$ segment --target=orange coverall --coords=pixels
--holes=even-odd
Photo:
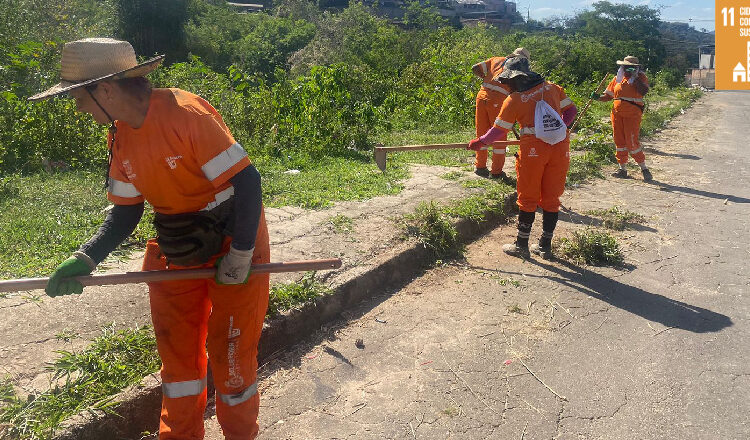
[[[269,298],[269,274],[252,274],[246,284],[217,285],[213,279],[186,280],[149,283],[152,319],[162,366],[161,372],[163,393],[159,435],[160,440],[202,439],[204,435],[203,416],[207,399],[207,348],[211,361],[216,393],[216,416],[228,440],[249,440],[256,437],[259,402],[256,379],[258,344]],[[117,205],[137,204],[148,201],[157,213],[174,214],[210,209],[230,197],[235,189],[228,180],[251,163],[245,151],[234,139],[216,110],[200,97],[178,89],[153,89],[146,118],[140,128],[136,129],[117,121],[117,141],[113,151],[108,198]],[[265,263],[270,261],[269,241],[264,214],[262,209],[251,263]],[[181,269],[168,263],[155,240],[149,240],[142,270]],[[199,267],[211,267],[217,258],[228,251],[232,238],[227,237],[221,252]]]
[[[619,84],[615,76],[604,92],[615,100],[611,116],[614,140],[616,148],[616,157],[619,164],[626,164],[628,160],[628,153],[632,156],[636,163],[641,164],[646,160],[639,141],[639,135],[644,103],[643,96],[637,90],[634,84],[630,84],[625,77]],[[638,76],[647,86],[649,82],[645,74],[641,71]]]
[[[512,93],[504,102],[494,126],[504,130],[510,130],[515,122],[519,123],[521,130],[520,148],[516,156],[517,188],[519,209],[526,212],[534,212],[539,207],[548,212],[559,212],[560,196],[563,194],[570,160],[569,147],[569,136],[558,144],[550,145],[534,136],[534,121],[536,102],[542,99],[561,115],[564,109],[574,105],[560,86],[546,81],[544,83],[523,92]]]
[[[483,75],[483,83],[476,97],[475,124],[477,138],[484,134],[490,129],[500,110],[505,99],[510,93],[511,88],[492,79],[502,72],[506,57],[492,57],[479,64]],[[492,163],[490,173],[496,175],[501,173],[505,162],[505,148],[493,147]],[[488,150],[480,150],[475,152],[475,168],[487,168]],[[506,135],[498,140],[508,140]]]

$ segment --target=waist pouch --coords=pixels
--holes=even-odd
[[[643,106],[640,105],[635,103],[635,102],[630,101],[619,98],[615,98],[615,100],[618,100],[622,102],[626,102],[637,107],[640,111],[642,114],[644,111],[645,105]]]
[[[232,197],[210,211],[202,211],[177,214],[169,214],[155,213],[154,224],[157,234],[156,241],[169,264],[188,266],[203,264],[221,251],[225,236],[231,233],[231,215],[233,208],[234,198]]]

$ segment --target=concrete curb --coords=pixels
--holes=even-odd
[[[258,361],[261,365],[276,352],[290,347],[312,334],[325,324],[342,317],[344,311],[383,294],[386,289],[392,290],[403,286],[429,267],[430,259],[429,251],[417,243],[409,243],[382,256],[374,266],[348,280],[336,288],[333,294],[321,298],[296,310],[267,322],[260,341]],[[53,440],[128,440],[146,438],[154,438],[147,435],[157,431],[161,404],[161,382],[157,374],[151,374],[140,383],[115,396],[115,401],[120,402],[116,414],[103,414],[99,412],[87,412],[73,417],[64,423],[62,430]],[[484,220],[479,223],[462,218],[455,224],[460,242],[467,244],[507,220],[509,215],[517,210],[515,203],[517,194],[513,192],[505,196],[503,213],[487,213]],[[213,384],[209,382],[209,395],[212,394]]]

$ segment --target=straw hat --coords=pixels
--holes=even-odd
[[[511,55],[513,56],[517,56],[527,58],[525,59],[530,59],[530,51],[523,47],[519,47],[513,51]]]
[[[522,56],[518,56],[509,59],[505,64],[502,72],[494,78],[496,81],[500,81],[512,79],[521,76],[531,79],[542,78],[538,73],[531,71],[528,58]]]
[[[633,56],[627,56],[623,59],[625,60],[619,61],[615,62],[619,65],[626,66],[640,66],[639,60],[637,57]]]
[[[157,56],[139,64],[132,46],[129,42],[106,38],[87,38],[66,43],[63,48],[61,62],[61,82],[43,92],[30,97],[29,101],[36,101],[46,99],[69,91],[77,88],[87,86],[104,80],[137,77],[144,76],[154,70],[164,60],[164,55]]]

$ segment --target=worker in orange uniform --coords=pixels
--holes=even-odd
[[[530,55],[527,49],[520,47],[507,57],[493,57],[472,66],[472,73],[484,80],[476,98],[475,122],[476,136],[480,136],[490,129],[505,99],[511,92],[509,87],[495,80],[496,76],[500,74],[507,59],[514,57],[524,57],[528,59]],[[503,171],[506,152],[505,148],[493,147],[492,162],[492,167],[491,171],[487,169],[488,149],[480,150],[475,152],[475,172],[478,176],[507,179],[507,175]],[[505,137],[500,137],[496,140],[507,140],[507,133]]]
[[[532,246],[531,251],[547,260],[552,257],[551,241],[558,219],[560,197],[563,193],[570,160],[568,127],[572,124],[577,113],[577,108],[561,87],[545,80],[542,76],[530,70],[528,58],[518,57],[507,61],[503,72],[496,78],[511,88],[512,92],[505,100],[493,127],[484,134],[469,142],[469,149],[478,150],[504,136],[517,121],[521,128],[520,148],[516,156],[517,188],[517,203],[519,207],[518,232],[515,243],[503,245],[503,251],[511,255],[526,258],[530,256],[529,239],[537,208],[543,209],[542,234],[538,244]]]
[[[70,277],[89,274],[115,247],[131,234],[141,218],[146,200],[154,208],[157,239],[148,241],[143,266],[144,270],[181,269],[217,266],[216,278],[149,283],[150,304],[157,346],[162,362],[162,404],[159,439],[203,439],[204,433],[203,415],[207,400],[207,349],[210,356],[216,392],[216,414],[226,439],[246,440],[255,438],[258,431],[257,348],[269,298],[269,274],[251,274],[251,263],[265,263],[270,260],[268,235],[261,198],[260,176],[215,109],[205,100],[181,89],[154,89],[144,76],[162,63],[163,55],[138,64],[131,43],[105,38],[92,38],[65,43],[62,53],[61,83],[28,99],[35,101],[66,93],[75,99],[78,111],[91,114],[96,122],[110,125],[108,144],[110,155],[107,183],[107,197],[114,205],[96,234],[54,270],[46,288],[47,295],[56,296],[82,292],[82,285]]]
[[[651,181],[653,177],[645,162],[646,158],[639,141],[640,126],[644,109],[644,96],[649,92],[649,82],[647,77],[641,69],[638,58],[633,56],[627,56],[621,61],[617,61],[619,67],[617,75],[613,78],[605,91],[605,94],[600,96],[596,91],[592,93],[591,98],[601,101],[615,100],[611,116],[616,153],[619,169],[611,175],[620,178],[627,178],[626,165],[630,154],[641,169],[644,181]]]

